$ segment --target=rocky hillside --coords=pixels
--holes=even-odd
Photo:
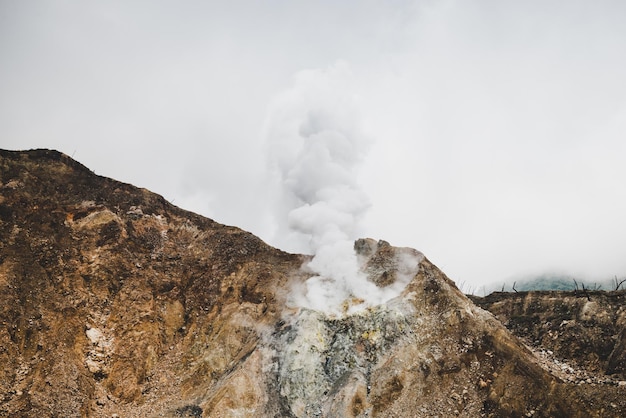
[[[563,379],[581,384],[600,381],[610,383],[626,385],[626,291],[622,290],[612,292],[580,290],[571,292],[557,291],[546,291],[505,293],[497,292],[483,298],[472,297],[473,301],[479,306],[492,312],[506,327],[523,340],[541,356],[564,361],[560,367]]]
[[[273,249],[251,234],[176,208],[156,194],[99,176],[63,154],[45,149],[22,152],[0,151],[0,416],[81,417],[449,417],[613,417],[626,416],[626,388],[613,381],[584,384],[563,379],[491,314],[472,303],[440,270],[415,250],[392,247],[383,241],[358,240],[355,247],[367,276],[381,288],[392,285],[398,276],[410,273],[412,278],[398,298],[351,315],[333,316],[292,305],[292,289],[302,287],[311,274],[301,267],[309,258]]]

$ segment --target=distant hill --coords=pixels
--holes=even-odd
[[[520,280],[510,283],[505,284],[505,291],[512,291],[514,286],[516,291],[551,290],[568,291],[579,289],[583,286],[588,289],[599,290],[615,290],[615,284],[613,280],[592,281],[584,280],[570,276],[564,276],[550,275],[546,274],[532,278]]]

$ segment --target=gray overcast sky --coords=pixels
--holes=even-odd
[[[268,132],[289,103],[288,97],[303,70],[347,69],[341,79],[352,101],[367,148],[356,179],[372,205],[362,219],[360,234],[419,249],[458,283],[475,286],[553,271],[597,280],[626,275],[626,28],[626,1],[374,1],[61,1],[0,1],[0,147],[8,149],[53,148],[72,156],[99,174],[151,189],[182,207],[253,232],[274,245],[285,248],[289,243],[274,233],[281,222],[273,214],[277,187],[268,156]]]

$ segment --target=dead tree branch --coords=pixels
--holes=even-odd
[[[581,283],[582,288],[583,292],[583,293],[586,297],[588,301],[591,301],[590,294],[589,296],[588,290],[585,286],[584,283]]]

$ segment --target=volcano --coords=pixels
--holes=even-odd
[[[252,234],[178,208],[152,192],[97,175],[66,155],[53,150],[0,151],[0,415],[15,417],[473,417],[626,417],[626,383],[618,377],[587,383],[564,379],[522,339],[508,330],[500,320],[465,296],[424,254],[409,248],[397,248],[382,240],[366,238],[355,241],[355,250],[367,279],[381,290],[401,284],[398,295],[378,305],[350,311],[360,301],[346,300],[346,310],[333,315],[293,304],[294,289],[301,289],[314,274],[303,267],[311,256],[287,253],[270,246]],[[615,373],[623,373],[622,354],[611,356]],[[527,309],[515,316],[518,325],[534,314]],[[622,309],[612,321],[621,321]],[[509,305],[494,303],[496,310]]]

